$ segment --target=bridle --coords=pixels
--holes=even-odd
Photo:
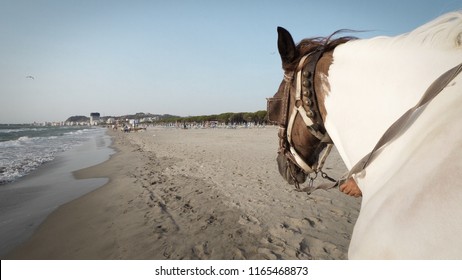
[[[303,171],[307,175],[310,180],[310,187],[312,187],[313,182],[319,172],[323,178],[335,181],[322,171],[324,163],[332,148],[333,144],[324,126],[324,123],[319,108],[314,85],[314,79],[316,66],[319,60],[325,51],[323,47],[320,47],[304,56],[300,60],[297,68],[293,71],[286,71],[284,78],[285,83],[282,97],[267,98],[267,109],[269,122],[279,124],[279,148],[278,153],[284,155],[287,161],[292,163]],[[297,152],[293,145],[292,138],[292,132],[297,115],[301,116],[310,134],[317,138],[319,142],[317,149],[320,152],[316,155],[318,159],[311,165]],[[293,109],[289,108],[290,102],[290,93],[295,80],[295,99]],[[295,179],[294,170],[291,170],[291,175],[295,182],[295,186],[299,189],[298,181]]]
[[[321,116],[314,87],[314,76],[317,63],[324,52],[324,48],[319,48],[301,58],[297,68],[293,71],[289,71],[284,74],[285,85],[282,97],[267,98],[267,106],[268,120],[279,125],[279,148],[278,153],[284,156],[287,162],[291,162],[306,174],[310,180],[310,185],[307,192],[311,192],[315,189],[329,189],[340,185],[346,180],[357,174],[363,173],[368,165],[373,161],[384,146],[406,130],[434,98],[456,77],[462,72],[462,62],[438,77],[428,88],[418,103],[407,111],[387,129],[370,153],[366,155],[360,160],[341,178],[337,181],[322,171],[323,165],[333,146],[333,143],[326,130]],[[292,130],[297,115],[301,116],[309,132],[319,140],[318,148],[317,161],[310,166],[299,154],[295,149],[292,142]],[[319,172],[322,177],[336,183],[331,186],[320,186],[313,188],[313,182]],[[295,80],[295,98],[294,107],[290,111],[290,93]],[[295,177],[295,170],[289,170],[298,190],[299,188],[298,182]]]

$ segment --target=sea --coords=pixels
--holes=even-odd
[[[11,125],[5,124],[0,124],[0,185],[8,184],[26,176],[41,166],[53,160],[59,154],[81,144],[98,135],[104,134],[105,128],[96,127],[62,126]]]
[[[115,152],[110,146],[112,142],[111,137],[106,134],[106,128],[93,127],[38,126],[30,125],[0,125],[0,258],[4,258],[9,252],[32,236],[35,231],[48,215],[60,206],[68,202],[78,198],[102,186],[108,182],[108,178],[75,179],[73,175],[74,171],[89,167],[104,162]]]

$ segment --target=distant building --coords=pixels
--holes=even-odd
[[[91,113],[90,116],[90,125],[98,125],[98,124],[100,120],[100,113],[94,112],[96,113]]]
[[[136,127],[138,125],[139,121],[138,119],[128,119],[128,121],[132,127]]]
[[[114,124],[116,122],[115,118],[109,117],[108,119],[107,117],[106,124]]]

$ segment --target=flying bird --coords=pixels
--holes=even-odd
[[[34,77],[29,75],[30,76],[26,76],[26,78],[31,78],[29,79],[35,80],[35,78]]]

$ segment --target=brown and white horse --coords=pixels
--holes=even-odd
[[[388,128],[419,101],[431,84],[444,73],[462,63],[462,12],[454,12],[442,16],[406,34],[394,37],[380,37],[369,39],[306,39],[296,46],[289,32],[282,28],[278,28],[278,46],[285,75],[277,93],[269,101],[268,111],[270,118],[280,124],[280,149],[278,159],[279,171],[288,182],[297,185],[303,183],[310,173],[322,172],[321,151],[331,143],[335,145],[346,165],[350,169],[370,152]],[[462,145],[462,73],[451,78],[436,97],[415,111],[394,137],[381,148],[364,170],[351,176],[342,189],[354,196],[362,193],[362,206],[353,232],[348,258],[373,259],[462,259]]]

